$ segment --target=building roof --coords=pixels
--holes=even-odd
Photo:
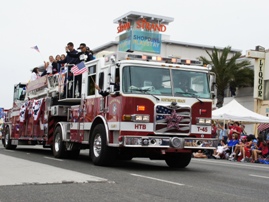
[[[174,18],[170,17],[169,17],[158,15],[146,13],[133,11],[131,11],[113,20],[113,23],[118,24],[120,22],[124,22],[130,20],[136,20],[142,18],[143,18],[149,21],[152,20],[150,21],[162,22],[160,23],[168,25],[169,23],[174,21]]]
[[[183,46],[188,47],[192,47],[196,48],[205,49],[213,50],[214,46],[204,45],[192,43],[183,42],[179,41],[169,40],[162,40],[162,43],[166,43],[167,44]],[[94,53],[96,53],[106,49],[115,45],[117,46],[119,42],[117,41],[111,41],[109,42],[104,44],[93,49],[92,49]],[[231,49],[231,52],[240,52],[243,50],[235,49]],[[223,47],[216,47],[216,48],[221,50],[225,48]]]
[[[183,42],[179,41],[171,40],[162,40],[162,43],[172,44],[177,45],[189,47],[193,47],[203,49],[213,49],[215,47],[218,49],[222,50],[223,48],[224,50],[224,47],[220,47],[214,46],[204,45],[192,43]],[[235,49],[231,49],[231,52],[240,52],[243,50]]]

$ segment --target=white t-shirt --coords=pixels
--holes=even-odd
[[[47,68],[46,67],[47,74],[52,74],[52,63],[50,61],[49,64]]]
[[[31,81],[33,81],[37,79],[38,77],[36,73],[34,72],[32,72],[31,79]]]

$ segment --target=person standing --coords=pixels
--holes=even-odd
[[[67,52],[67,56],[70,57],[74,58],[79,59],[79,62],[86,62],[90,61],[94,59],[91,51],[86,49],[88,48],[87,47],[85,43],[81,43],[79,47],[77,48],[81,50],[81,52],[77,52],[75,53],[68,51]],[[75,77],[75,90],[76,88],[76,84],[78,81],[78,85],[79,97],[81,97],[82,78],[82,75],[80,74]]]
[[[217,134],[217,130],[216,123],[214,122],[212,122],[211,127],[212,131],[211,132],[211,136],[212,138],[216,138]]]
[[[58,72],[57,65],[56,61],[55,61],[53,56],[49,56],[49,62],[44,62],[45,71],[43,72],[41,76],[48,75],[56,74]]]
[[[227,126],[222,123],[218,123],[217,126],[218,135],[218,139],[221,140],[224,138],[226,141],[227,137]]]
[[[229,121],[228,124],[228,126],[230,130],[229,132],[229,136],[228,137],[230,141],[232,139],[232,135],[235,133],[238,134],[238,139],[240,139],[241,134],[242,130],[240,126],[239,127],[239,122],[234,122],[232,125]]]
[[[31,78],[30,81],[33,81],[39,78],[40,77],[39,73],[39,69],[40,68],[36,67],[32,70]]]
[[[81,62],[83,61],[86,62],[90,61],[94,59],[92,52],[86,45],[85,43],[81,43],[79,47],[77,49],[81,51],[79,52],[75,52],[77,53],[68,52],[67,50],[67,56],[74,58],[78,58],[80,63]]]
[[[57,61],[57,63],[62,64],[71,64],[75,65],[79,63],[80,62],[79,58],[73,57],[71,57],[68,53],[72,54],[76,54],[79,52],[74,49],[74,44],[71,42],[69,42],[66,47],[65,50],[66,48],[67,55],[63,60]],[[69,67],[68,68],[68,75],[67,77],[68,81],[72,81],[73,79],[73,75],[71,71],[71,67],[73,67],[71,66]],[[65,96],[66,92],[66,86],[65,84],[64,89],[63,96]],[[72,88],[71,89],[71,93],[69,93],[68,97],[72,97],[73,96],[72,93]],[[66,84],[66,79],[65,82]],[[74,85],[71,86],[73,87]]]

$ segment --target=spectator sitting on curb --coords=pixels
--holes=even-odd
[[[193,155],[194,158],[208,158],[206,154],[201,150],[198,150],[198,152],[194,152]]]
[[[241,152],[243,156],[243,157],[241,161],[242,162],[246,162],[246,152],[251,150],[252,142],[252,137],[251,136],[247,136],[247,141],[244,146],[245,147],[241,147]]]
[[[268,145],[266,143],[263,139],[262,136],[259,136],[258,138],[258,142],[255,149],[252,150],[252,162],[257,163],[259,163],[258,159],[258,155],[262,155],[263,157],[267,157],[265,156],[268,155],[269,151],[268,149]]]
[[[224,151],[228,149],[228,147],[225,141],[223,140],[221,140],[220,143],[222,145],[218,146],[217,150],[214,150],[214,154],[212,156],[216,158],[216,159],[220,159],[220,157],[224,152]]]
[[[245,147],[244,146],[246,142],[246,137],[244,137],[240,140],[242,141],[238,143],[240,144],[235,145],[235,148],[233,154],[235,156],[230,159],[232,161],[236,161],[238,156],[241,156],[242,155],[241,151],[241,147]]]
[[[229,149],[229,152],[232,154],[228,157],[232,158],[235,154],[234,150],[236,145],[237,145],[239,144],[238,135],[239,134],[235,133],[232,135],[232,140],[229,141],[227,145]]]

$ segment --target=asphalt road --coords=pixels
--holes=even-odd
[[[131,161],[119,161],[112,167],[99,167],[93,165],[88,156],[88,150],[82,151],[78,160],[64,159],[57,159],[53,158],[51,150],[36,146],[31,147],[20,146],[14,151],[5,150],[1,144],[0,149],[0,166],[1,170],[0,179],[0,202],[15,201],[35,202],[42,201],[55,201],[59,202],[64,201],[168,201],[212,201],[216,202],[227,201],[264,201],[268,202],[269,178],[269,165],[231,162],[223,160],[193,159],[188,167],[184,169],[176,170],[170,169],[164,161],[151,161],[147,159],[134,159]]]

